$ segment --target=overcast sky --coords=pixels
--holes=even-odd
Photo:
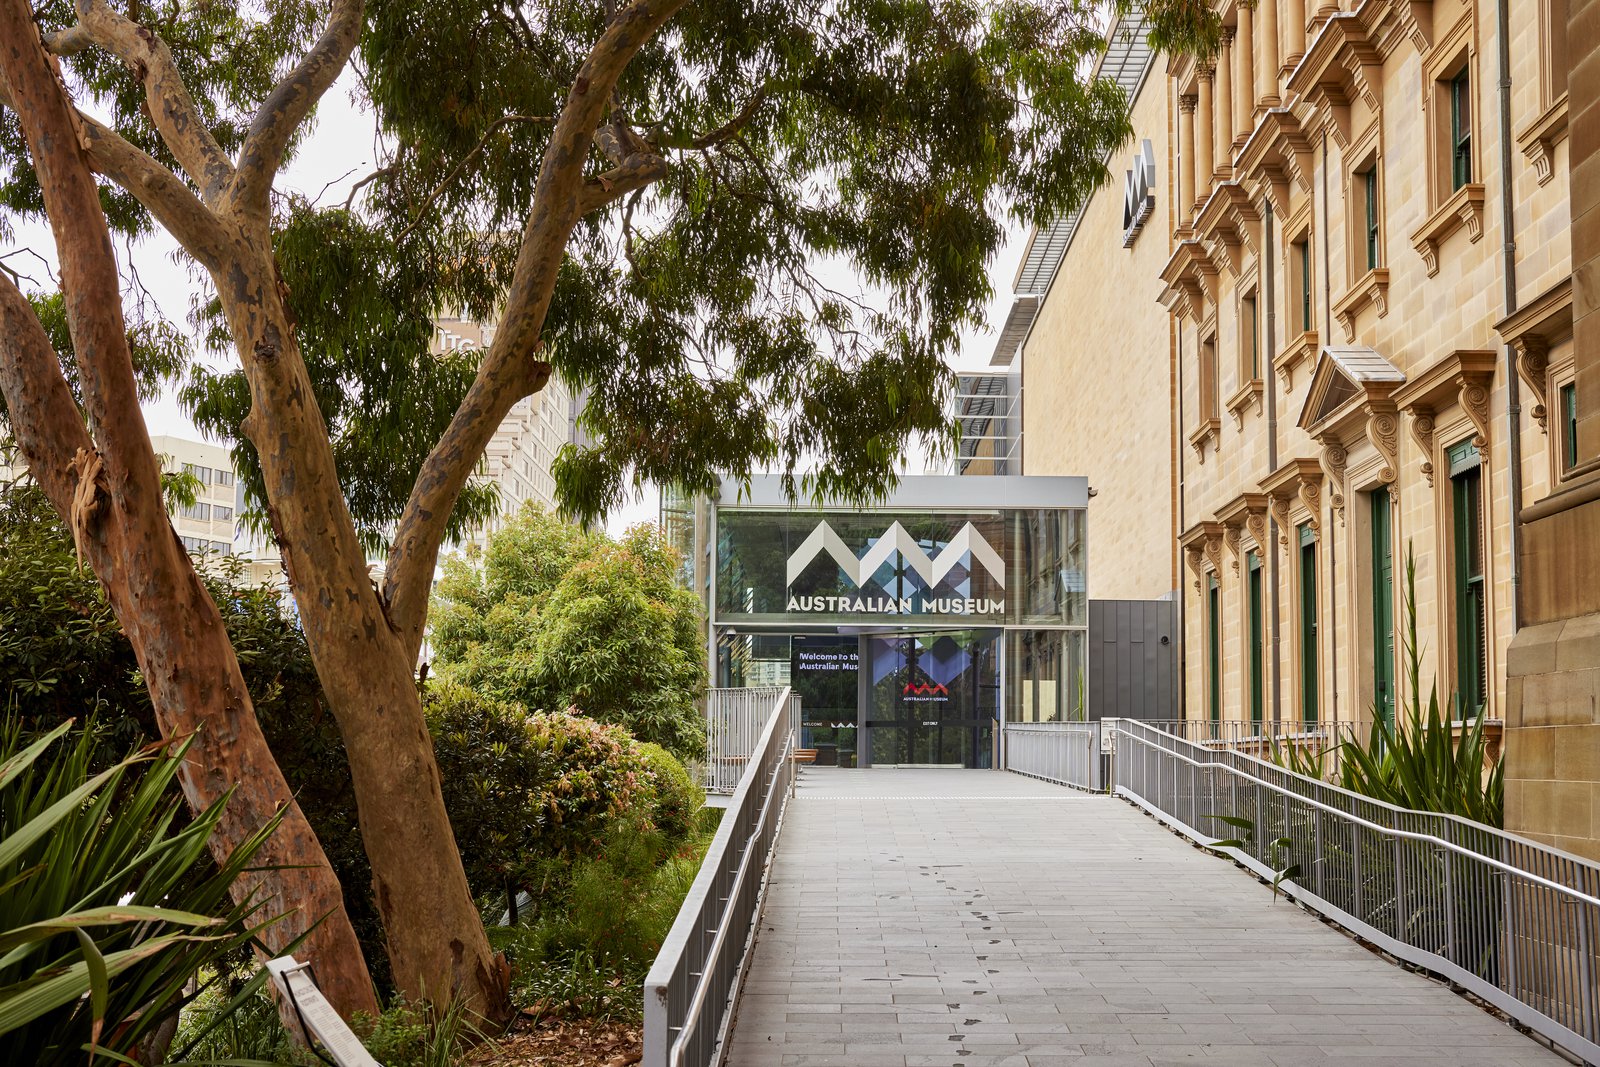
[[[325,204],[343,202],[353,183],[373,171],[375,127],[371,117],[357,111],[343,85],[351,76],[348,71],[322,101],[311,133],[277,181],[280,191],[296,191]],[[186,261],[176,254],[176,244],[163,233],[119,251],[125,276],[131,268],[139,284],[169,320],[186,324],[192,294],[197,290]],[[967,331],[957,363],[962,368],[986,366],[994,343],[994,329],[1004,322],[1011,299],[1011,285],[1027,234],[1015,231],[990,272],[996,293],[990,305],[987,329]],[[170,395],[145,407],[150,433],[192,438],[202,437]],[[656,519],[658,497],[652,492],[608,517],[607,527],[617,532],[637,522]],[[54,246],[46,226],[17,226],[14,241],[4,250],[8,253],[19,247],[32,249],[54,262]],[[39,262],[30,256],[12,256],[5,261],[14,268],[48,285]],[[925,461],[921,456],[908,457],[909,473],[920,473]]]

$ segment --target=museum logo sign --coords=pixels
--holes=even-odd
[[[787,609],[794,613],[901,615],[993,615],[1005,611],[1005,599],[939,596],[930,593],[958,566],[965,562],[969,570],[980,567],[1003,589],[1005,582],[1004,559],[969,522],[933,557],[896,521],[858,558],[826,521],[822,521],[787,560],[787,583],[789,587],[817,557],[826,554],[858,589],[867,584],[882,565],[898,554],[906,566],[925,581],[931,591],[906,598],[873,594],[789,595]]]

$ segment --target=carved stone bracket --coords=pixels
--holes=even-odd
[[[1329,486],[1330,503],[1342,527],[1345,521],[1344,477],[1348,460],[1347,448],[1333,434],[1325,434],[1320,439],[1322,448],[1319,459]]]
[[[1225,539],[1233,560],[1233,568],[1237,572],[1244,554],[1240,541],[1247,537],[1258,551],[1265,552],[1270,546],[1267,531],[1267,518],[1268,498],[1265,493],[1241,493],[1217,512],[1217,518],[1223,525]]]
[[[1487,448],[1490,438],[1489,408],[1492,373],[1463,371],[1458,401],[1473,424],[1476,431],[1473,440],[1474,447],[1483,455],[1486,464],[1488,455]]]
[[[1523,380],[1529,385],[1535,399],[1531,412],[1542,432],[1548,433],[1548,395],[1549,345],[1543,337],[1531,334],[1526,334],[1511,341],[1516,354],[1518,370]]]
[[[1366,435],[1384,461],[1379,473],[1379,481],[1390,489],[1391,496],[1397,492],[1398,464],[1398,438],[1399,418],[1397,410],[1391,402],[1373,401],[1368,403],[1368,416],[1365,427]]]
[[[1387,292],[1389,285],[1389,270],[1381,267],[1367,272],[1334,307],[1334,314],[1342,328],[1347,342],[1354,341],[1356,332],[1356,319],[1361,310],[1369,303],[1376,309],[1379,317],[1386,316],[1388,309]]]
[[[1414,405],[1410,411],[1411,417],[1410,424],[1412,435],[1422,449],[1424,459],[1420,468],[1430,487],[1434,484],[1434,469],[1432,461],[1433,456],[1435,420],[1432,409],[1424,405]]]
[[[1259,483],[1264,495],[1266,505],[1279,527],[1281,546],[1290,546],[1289,533],[1295,525],[1291,510],[1297,497],[1305,505],[1312,528],[1319,526],[1319,487],[1323,476],[1318,459],[1296,458],[1288,461]],[[1258,540],[1258,544],[1265,546],[1263,540]],[[1261,537],[1266,537],[1263,529]]]
[[[1189,567],[1195,578],[1195,588],[1197,593],[1202,592],[1206,572],[1203,565],[1204,553],[1203,543],[1189,545],[1185,550],[1185,554]]]
[[[1241,550],[1240,546],[1241,528],[1237,525],[1226,525],[1224,529],[1224,541],[1232,558],[1231,565],[1234,572],[1238,573],[1240,569]]]
[[[1424,261],[1426,272],[1431,278],[1439,271],[1439,246],[1458,229],[1465,228],[1471,242],[1476,242],[1482,237],[1485,187],[1482,183],[1470,183],[1463,186],[1443,202],[1422,226],[1412,234],[1412,244]]]

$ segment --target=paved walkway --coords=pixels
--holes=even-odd
[[[1386,962],[1287,902],[1230,863],[1194,848],[1125,802],[1073,792],[1002,772],[814,769],[806,769],[786,818],[762,924],[731,1039],[728,1067],[1127,1067],[1199,1062],[1220,1065],[1404,1064],[1408,1067],[1559,1065],[1564,1061],[1442,986]]]

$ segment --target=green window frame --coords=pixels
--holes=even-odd
[[[1316,539],[1310,523],[1298,526],[1300,601],[1300,659],[1301,709],[1303,721],[1308,725],[1316,725],[1319,716],[1318,657],[1317,628],[1318,617],[1316,555]]]
[[[1259,338],[1257,300],[1253,294],[1242,299],[1241,316],[1241,330],[1245,346],[1250,380],[1260,379]]]
[[[1264,639],[1263,574],[1261,556],[1253,550],[1247,554],[1247,578],[1249,625],[1250,713],[1252,723],[1259,725],[1263,722],[1265,697],[1264,680]]]
[[[1577,416],[1577,395],[1575,382],[1570,382],[1560,387],[1559,397],[1562,425],[1562,466],[1564,471],[1569,470],[1576,466],[1578,461]]]
[[[1487,647],[1488,592],[1485,571],[1481,458],[1469,440],[1447,449],[1451,481],[1455,635],[1456,639],[1456,698],[1462,719],[1478,717],[1488,704]]]
[[[1311,249],[1309,239],[1297,242],[1295,246],[1297,253],[1300,276],[1301,328],[1302,334],[1313,330],[1312,303]]]
[[[1378,190],[1378,170],[1376,164],[1363,173],[1365,196],[1365,230],[1366,266],[1367,270],[1375,270],[1379,265],[1379,232],[1380,220]]]
[[[1472,181],[1470,72],[1468,66],[1464,66],[1449,82],[1449,90],[1451,117],[1450,138],[1452,177],[1452,192],[1461,188]]]
[[[1369,492],[1372,544],[1371,564],[1372,582],[1373,700],[1375,713],[1393,726],[1396,700],[1395,629],[1394,600],[1394,562],[1391,501],[1387,487]]]
[[[1215,575],[1209,575],[1207,590],[1208,632],[1208,697],[1210,718],[1213,723],[1221,721],[1221,644],[1220,593],[1219,584]]]

